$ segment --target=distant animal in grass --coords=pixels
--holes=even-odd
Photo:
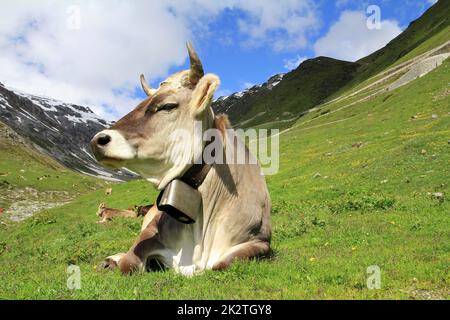
[[[105,203],[101,203],[98,208],[97,215],[98,216],[102,219],[96,223],[104,223],[111,220],[116,217],[127,217],[134,218],[138,217],[138,213],[134,210],[131,209],[125,210],[118,209],[108,208]]]
[[[105,191],[105,195],[109,196],[110,195],[112,194],[112,188],[107,188]]]

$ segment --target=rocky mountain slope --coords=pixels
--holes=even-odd
[[[215,112],[228,114],[233,125],[240,127],[248,127],[271,121],[279,121],[287,123],[295,121],[300,113],[305,111],[317,104],[343,86],[351,79],[360,65],[356,63],[347,62],[325,57],[320,57],[304,61],[297,69],[283,75],[276,75],[260,86],[255,86],[243,92],[236,93],[228,97],[221,97],[212,105]]]
[[[30,141],[40,151],[50,156],[67,167],[84,174],[96,176],[109,180],[124,179],[131,177],[130,173],[122,171],[109,171],[104,168],[95,160],[90,151],[89,142],[93,135],[111,124],[99,118],[88,108],[72,104],[65,103],[51,99],[27,94],[7,87],[0,83],[0,121],[6,124],[13,130]]]
[[[216,113],[225,113],[229,116],[233,123],[238,122],[242,120],[242,116],[251,111],[252,107],[252,101],[259,96],[268,94],[270,92],[282,81],[285,74],[279,74],[272,77],[262,85],[256,85],[243,91],[234,93],[232,95],[219,97],[213,104],[213,108]]]

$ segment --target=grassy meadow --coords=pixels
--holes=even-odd
[[[100,201],[107,201],[108,205],[121,208],[153,202],[157,194],[144,180],[113,185],[112,196],[105,197],[103,183],[68,172],[64,177],[39,181],[35,188],[72,190],[78,197],[66,206],[44,211],[20,223],[0,226],[0,298],[9,299],[450,299],[450,178],[449,174],[450,154],[450,60],[429,74],[401,88],[339,110],[346,101],[327,105],[327,112],[312,112],[299,119],[293,127],[280,135],[280,172],[267,178],[272,200],[273,256],[267,260],[235,263],[230,270],[223,272],[208,272],[190,279],[179,275],[171,270],[123,277],[118,271],[97,271],[96,267],[107,255],[127,251],[139,232],[141,219],[118,219],[103,225],[97,225],[96,209]],[[81,267],[81,290],[69,290],[66,285],[68,277],[66,269],[71,263]],[[381,290],[367,289],[367,267],[377,265],[381,271]],[[11,159],[7,164],[12,172],[17,170]],[[9,182],[14,186],[22,183],[20,177]],[[443,199],[432,196],[438,192],[445,194]],[[38,167],[36,175],[43,175]]]

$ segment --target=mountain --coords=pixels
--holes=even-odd
[[[256,85],[250,88],[240,92],[237,92],[229,96],[223,96],[218,98],[213,104],[213,108],[216,113],[225,113],[229,116],[233,123],[241,118],[245,114],[251,110],[253,105],[253,100],[259,96],[268,94],[270,92],[281,82],[285,74],[279,74],[272,77],[262,85]]]
[[[35,148],[55,159],[65,166],[81,173],[111,180],[121,180],[131,178],[132,174],[123,170],[117,171],[110,171],[101,166],[95,159],[91,153],[89,143],[92,137],[98,132],[109,126],[110,123],[98,117],[87,107],[66,103],[51,99],[28,94],[7,87],[0,83],[0,120],[21,136],[29,140]]]
[[[224,113],[228,114],[233,125],[237,127],[253,127],[258,126],[284,128],[292,125],[311,108],[337,97],[349,89],[369,79],[392,65],[396,64],[400,66],[409,60],[410,65],[415,62],[414,58],[423,54],[447,41],[450,33],[450,1],[439,1],[418,19],[412,22],[406,30],[383,48],[356,62],[341,61],[325,57],[320,57],[304,61],[298,68],[282,76],[278,75],[273,77],[263,85],[254,87],[246,91],[233,94],[228,97],[221,97],[212,104],[216,113]],[[275,87],[268,87],[275,77],[280,80]],[[442,48],[442,52],[448,52],[447,48]]]
[[[304,61],[297,69],[283,75],[276,75],[260,86],[255,86],[243,92],[236,93],[228,97],[221,97],[212,104],[216,113],[224,113],[228,114],[233,125],[244,127],[254,126],[261,123],[272,121],[291,123],[296,120],[301,113],[321,102],[351,80],[360,65],[356,63],[347,62],[325,57],[320,57]]]

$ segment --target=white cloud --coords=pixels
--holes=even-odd
[[[316,55],[321,56],[325,56],[350,61],[356,61],[383,47],[391,40],[400,34],[402,30],[399,26],[398,22],[390,20],[385,20],[381,21],[381,28],[370,30],[367,26],[367,17],[363,12],[355,11],[344,11],[337,22],[331,27],[327,34],[316,42],[314,46]]]
[[[0,79],[10,86],[18,88],[31,93],[45,95],[66,101],[95,106],[96,111],[107,117],[107,108],[101,106],[109,106],[114,111],[112,116],[124,114],[136,105],[137,101],[134,96],[139,74],[144,72],[150,77],[164,76],[170,66],[183,63],[186,55],[184,44],[190,35],[182,18],[176,19],[163,7],[163,2],[154,1],[150,5],[143,1],[138,5],[130,2],[98,0],[94,2],[80,2],[80,30],[72,30],[68,28],[68,8],[73,5],[74,1],[10,1],[3,3],[0,15],[0,45],[2,54],[0,58]]]
[[[283,60],[284,64],[284,68],[288,70],[292,70],[297,68],[301,63],[308,59],[307,57],[297,55],[297,56],[291,59],[287,59]]]
[[[285,0],[281,1],[277,0],[248,0],[244,1],[240,0],[223,0],[219,1],[203,0],[187,0],[185,1],[179,1],[173,6],[173,10],[183,16],[190,16],[195,20],[200,13],[204,18],[212,19],[221,12],[226,9],[233,10],[237,10],[244,13],[244,17],[238,19],[239,32],[245,36],[244,45],[248,47],[256,47],[267,45],[276,51],[296,50],[304,47],[308,44],[306,37],[309,32],[313,32],[321,25],[316,10],[316,5],[313,0]]]
[[[240,31],[248,36],[247,45],[252,46],[260,46],[269,43],[276,51],[295,50],[302,48],[308,45],[306,36],[309,31],[314,31],[320,24],[316,14],[313,2],[308,0],[265,1],[255,0],[248,0],[244,2],[239,2],[242,9],[250,15],[250,19],[240,20],[239,25]]]
[[[313,5],[310,0],[263,1],[251,0],[246,1],[230,0],[219,1],[201,0],[164,0],[142,1],[99,0],[93,1],[67,0],[4,0],[0,13],[0,80],[8,85],[31,93],[49,96],[66,101],[92,106],[102,116],[113,118],[123,115],[136,105],[135,91],[139,86],[138,75],[144,72],[149,80],[165,76],[171,67],[183,64],[186,60],[185,41],[214,36],[209,33],[208,24],[226,9],[239,10],[245,17],[236,22],[247,46],[270,45],[275,50],[296,49],[306,45],[306,33],[314,28],[317,23]],[[72,16],[68,9],[76,4],[80,10],[80,30],[68,29],[68,21]]]

